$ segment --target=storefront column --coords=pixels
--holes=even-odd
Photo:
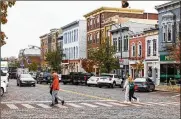
[[[147,72],[148,72],[147,69],[148,71],[147,63],[148,62],[144,61],[144,77],[148,77]]]

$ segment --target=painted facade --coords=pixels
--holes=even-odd
[[[173,1],[154,7],[156,8],[158,12],[159,24],[159,45],[160,63],[160,81],[163,82],[167,81],[167,82],[171,79],[178,79],[180,78],[180,74],[178,64],[175,60],[170,57],[168,52],[166,49],[166,47],[173,45],[178,41],[176,41],[179,31],[179,29],[181,25],[180,16],[181,2],[179,1]]]
[[[78,20],[76,21],[75,21],[62,27],[63,37],[63,51],[65,55],[62,65],[63,65],[63,74],[67,74],[71,72],[84,72],[84,71],[81,66],[81,60],[82,58],[86,58],[87,54],[85,53],[87,53],[86,48],[87,50],[86,33],[86,21],[84,20]]]

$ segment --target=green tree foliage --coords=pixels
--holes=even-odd
[[[143,60],[141,60],[137,62],[135,66],[136,71],[135,78],[139,77],[140,72],[143,68],[144,70],[144,67]]]
[[[118,58],[115,58],[114,55],[116,52],[114,46],[112,46],[109,40],[110,39],[105,39],[105,42],[102,43],[99,48],[95,49],[94,47],[94,49],[90,49],[88,53],[89,54],[88,58],[91,60],[93,60],[98,67],[100,67],[101,72],[108,73],[109,73],[114,69],[118,69],[119,67],[119,62]]]
[[[15,67],[19,68],[20,66],[20,62],[18,61],[13,61],[15,62],[11,62],[7,65],[10,67]]]
[[[60,74],[61,70],[61,65],[62,59],[64,56],[62,52],[58,47],[57,50],[49,52],[44,56],[46,56],[46,60],[51,67],[53,69],[59,72]]]
[[[38,67],[38,64],[34,62],[28,65],[29,72],[30,71],[37,71]]]

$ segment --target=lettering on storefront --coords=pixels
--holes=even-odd
[[[160,57],[160,61],[173,61],[173,58],[167,55],[161,55]]]

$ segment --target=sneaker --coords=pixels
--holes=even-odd
[[[55,102],[55,104],[58,104],[58,102]]]
[[[135,101],[134,97],[133,99],[132,97],[133,103]]]
[[[124,103],[127,103],[127,101],[124,101]]]
[[[53,105],[55,104],[50,104],[51,107],[55,106]]]
[[[126,103],[131,104],[131,102],[129,101]]]
[[[61,101],[62,105],[64,105],[64,101],[65,100]]]
[[[139,99],[140,98],[137,98],[137,102],[140,102]]]

